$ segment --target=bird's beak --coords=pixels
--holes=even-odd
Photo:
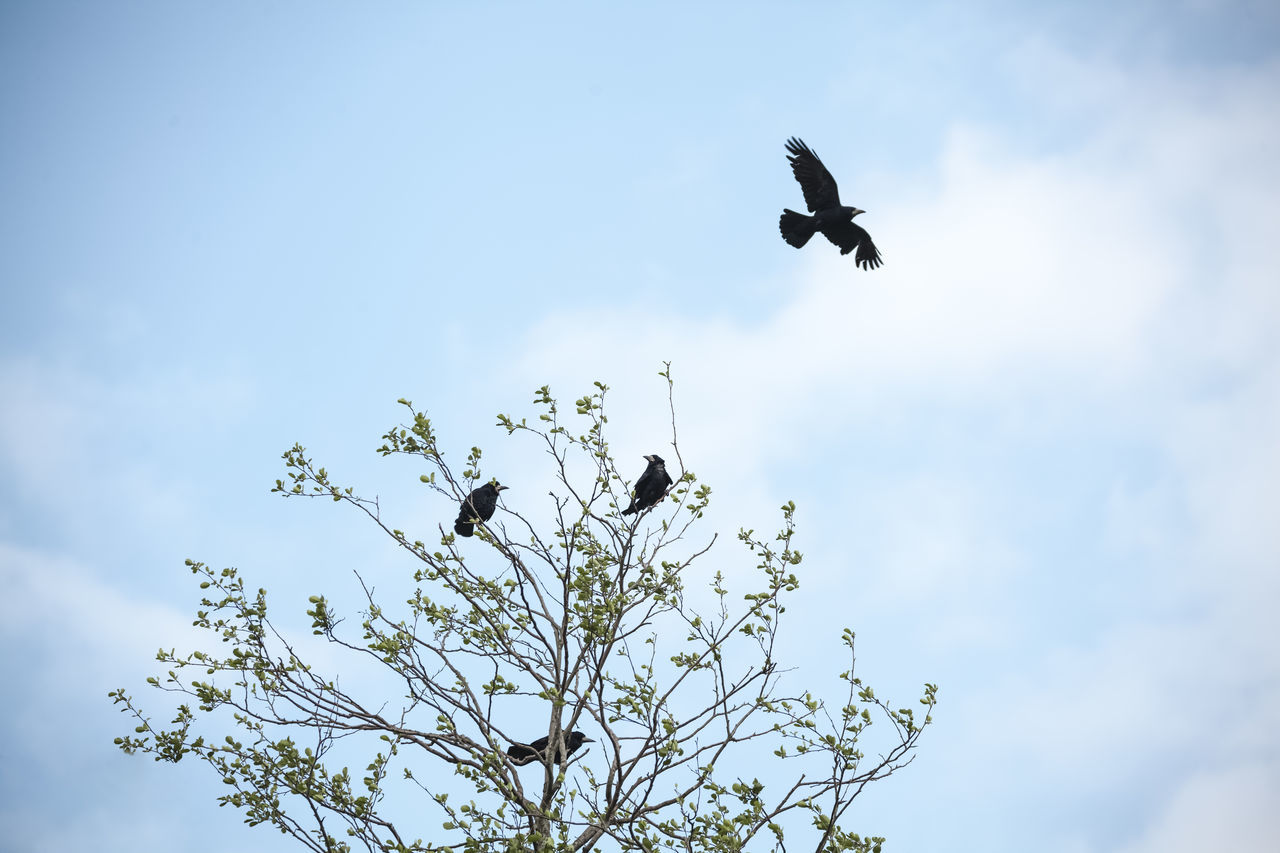
[[[860,214],[867,212],[865,211],[860,209],[854,208],[852,214],[852,216],[856,216]]]
[[[582,742],[587,743],[595,742],[594,739],[588,738],[584,738]]]
[[[496,487],[499,492],[503,490],[505,490],[509,488],[509,487],[504,485],[500,485]]]
[[[652,462],[654,458],[650,455],[645,455],[641,458],[643,458],[648,462]]]

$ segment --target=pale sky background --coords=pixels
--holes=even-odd
[[[455,461],[477,443],[515,501],[536,508],[541,457],[493,426],[495,412],[530,415],[531,390],[547,382],[568,403],[599,379],[611,384],[612,448],[636,468],[669,442],[661,361],[673,360],[683,457],[715,491],[707,530],[774,529],[780,503],[796,500],[804,561],[787,643],[801,682],[837,672],[840,628],[855,628],[863,677],[905,704],[926,680],[940,684],[940,706],[914,766],[865,794],[848,816],[851,830],[887,836],[891,852],[1122,853],[1273,850],[1280,835],[1280,289],[1280,9],[1269,2],[643,4],[623,10],[601,4],[7,3],[0,12],[0,564],[4,702],[0,706],[0,850],[296,850],[279,835],[213,803],[225,789],[201,764],[164,765],[120,754],[110,741],[131,728],[105,696],[123,685],[162,720],[173,704],[144,685],[156,647],[187,646],[197,593],[183,559],[238,566],[297,625],[308,593],[351,596],[353,567],[390,583],[414,568],[353,512],[270,496],[283,450],[300,440],[339,478],[374,494],[423,539],[457,510],[417,485],[418,469],[373,453],[406,396],[429,411]],[[819,152],[884,253],[885,267],[864,273],[820,238],[798,253],[777,236],[778,213],[803,204],[782,147],[795,134]],[[724,567],[751,565],[727,535],[713,558]]]

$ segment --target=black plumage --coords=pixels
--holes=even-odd
[[[655,454],[643,456],[650,463],[636,482],[634,495],[629,506],[622,511],[622,516],[649,508],[658,502],[665,494],[672,481],[665,468],[664,460]]]
[[[471,492],[463,502],[454,527],[456,534],[465,537],[471,537],[474,532],[474,520],[488,521],[495,512],[499,491],[509,488],[494,482],[479,487]]]
[[[520,766],[536,761],[544,760],[548,743],[548,737],[543,736],[528,744],[520,743],[513,743],[506,751],[508,756],[513,763]],[[595,742],[579,731],[574,730],[565,737],[568,753],[572,754],[584,743]],[[563,754],[558,744],[552,760],[557,764],[561,763],[563,759]]]
[[[801,186],[807,208],[814,215],[808,216],[785,208],[778,222],[784,241],[797,248],[802,248],[816,232],[820,232],[832,243],[839,247],[842,256],[856,250],[855,263],[865,269],[874,269],[882,265],[881,257],[867,231],[854,223],[853,218],[866,211],[851,206],[841,205],[835,180],[814,152],[797,138],[790,138],[786,144],[793,173]]]

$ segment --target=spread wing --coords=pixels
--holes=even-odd
[[[837,184],[833,177],[813,151],[797,138],[787,140],[786,147],[794,176],[801,186],[808,210],[812,213],[821,210],[840,206]]]
[[[856,249],[855,264],[866,270],[878,268],[882,263],[880,254],[866,230],[850,221],[850,222],[826,225],[822,232],[831,242],[839,247],[842,255],[848,254]]]

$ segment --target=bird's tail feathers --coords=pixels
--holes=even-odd
[[[802,214],[785,208],[779,220],[780,232],[786,242],[796,248],[801,248],[806,244],[816,231],[817,221],[815,217]]]
[[[474,530],[474,524],[467,522],[459,521],[455,523],[454,529],[457,534],[464,537],[469,537],[473,536]]]

